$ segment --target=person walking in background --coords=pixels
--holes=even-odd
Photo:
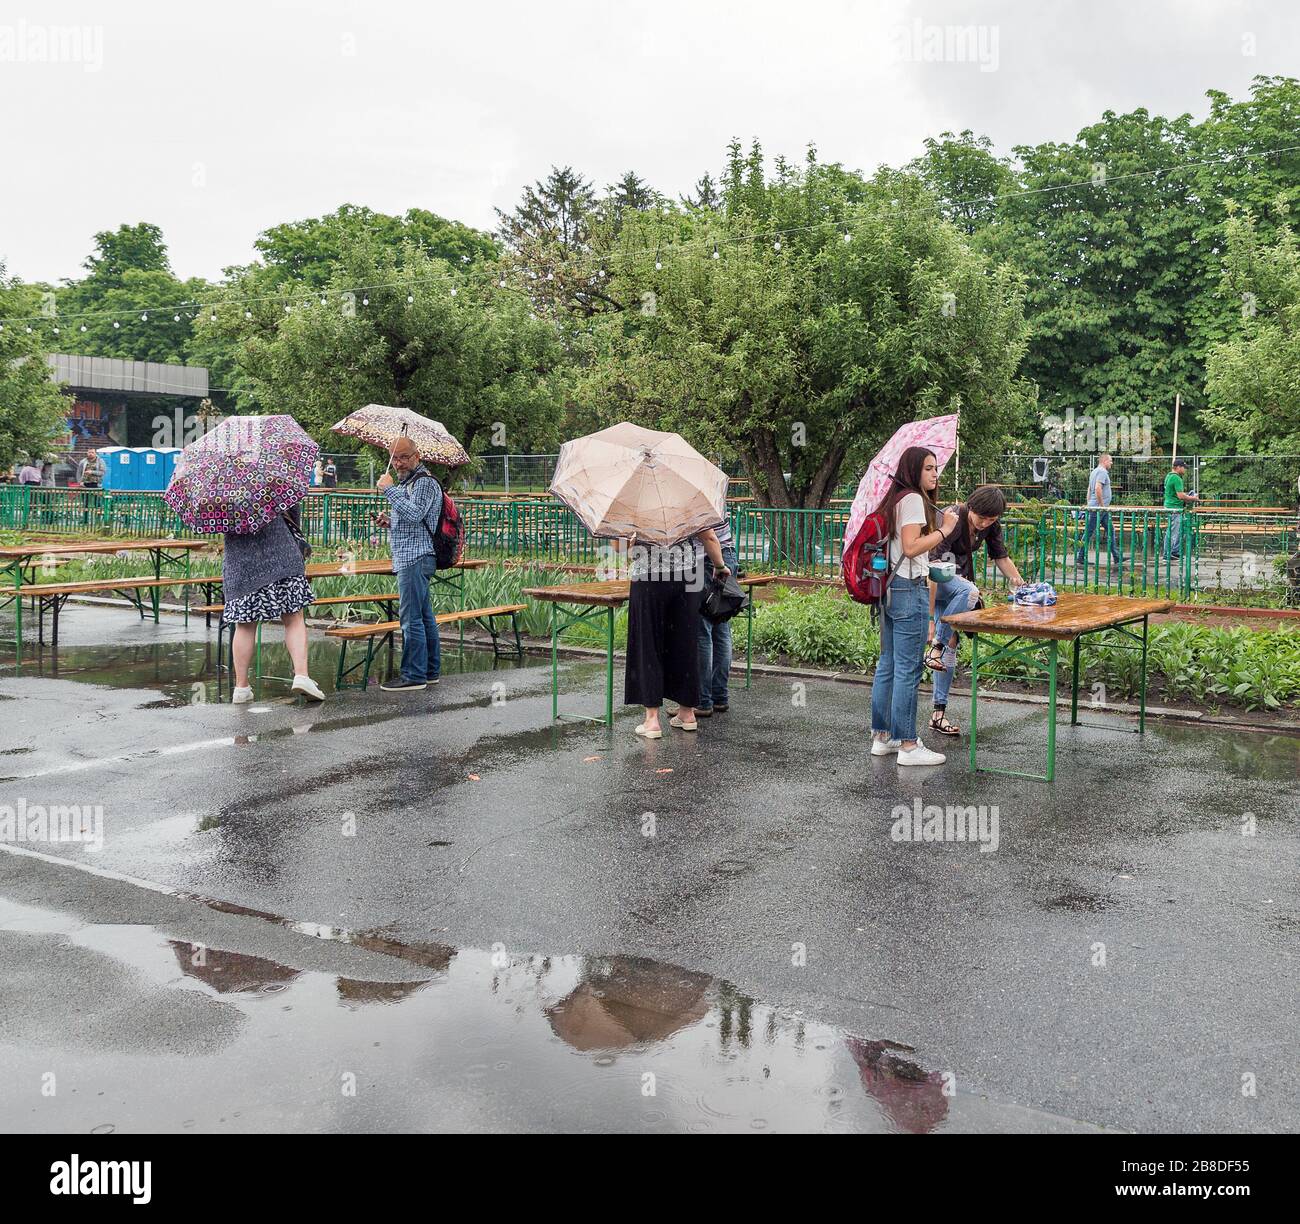
[[[314,701],[324,701],[324,693],[308,674],[307,634],[303,609],[313,602],[313,592],[305,576],[305,560],[310,550],[301,530],[298,507],[275,517],[256,533],[224,535],[223,573],[223,621],[234,626],[233,641],[235,683],[231,702],[242,705],[254,700],[248,674],[256,642],[256,627],[259,622],[279,620],[284,627],[285,641],[294,669],[292,690]]]
[[[19,469],[18,480],[19,485],[28,485],[39,486],[41,482],[41,469],[29,458],[25,464]]]
[[[442,487],[423,465],[417,445],[404,435],[391,448],[391,462],[398,479],[386,472],[378,479],[377,488],[389,502],[390,512],[376,521],[389,527],[391,552],[398,585],[402,648],[400,675],[380,686],[385,691],[418,691],[439,682],[441,661],[439,633],[432,606],[429,585],[437,569],[433,535],[437,529],[443,501]]]
[[[1104,530],[1110,554],[1117,565],[1122,564],[1123,558],[1114,532],[1108,507],[1112,499],[1112,489],[1110,471],[1113,461],[1111,454],[1102,454],[1089,479],[1085,535],[1076,552],[1076,565],[1085,565],[1088,548],[1099,526]]]
[[[326,460],[323,468],[322,479],[322,486],[328,489],[333,489],[337,487],[337,467],[333,459],[331,458]]]
[[[733,654],[731,620],[714,624],[701,614],[699,638],[699,697],[696,708],[696,717],[711,717],[714,712],[723,713],[729,710],[729,676]],[[738,559],[729,523],[723,523],[715,532],[727,573],[738,572]],[[696,552],[704,567],[704,582],[710,581],[715,573],[713,563],[705,551],[698,536]]]
[[[1184,512],[1190,509],[1191,505],[1199,500],[1198,495],[1185,493],[1186,463],[1181,459],[1174,459],[1172,469],[1165,479],[1163,505],[1169,515],[1162,555],[1166,560],[1179,559]]]
[[[957,525],[930,554],[933,559],[953,561],[956,575],[947,584],[930,583],[931,622],[928,633],[931,643],[924,662],[934,673],[933,709],[929,725],[931,730],[946,736],[960,735],[960,728],[948,720],[946,714],[949,693],[957,666],[957,630],[943,622],[943,617],[975,609],[982,601],[974,580],[974,554],[982,544],[999,571],[1007,578],[1013,589],[1023,584],[1023,580],[1005,545],[999,521],[1006,508],[1005,496],[997,486],[982,486],[975,489],[965,503],[950,508],[957,514]]]
[[[715,530],[707,530],[675,545],[643,545],[632,541],[629,548],[630,589],[625,684],[625,704],[642,706],[646,713],[634,733],[648,739],[661,739],[660,709],[666,697],[680,705],[669,725],[689,732],[698,730],[695,708],[700,699],[700,608],[704,578],[701,552],[709,558],[720,578],[731,574]]]
[[[899,765],[937,765],[945,762],[945,755],[927,748],[916,735],[917,692],[922,670],[930,608],[928,581],[928,554],[956,529],[959,516],[952,510],[945,511],[939,521],[933,497],[940,477],[936,455],[925,447],[909,447],[901,456],[889,490],[880,506],[888,529],[890,578],[880,608],[880,656],[871,687],[872,756],[897,755]]]

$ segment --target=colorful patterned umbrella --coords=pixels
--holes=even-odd
[[[549,491],[572,509],[595,536],[606,538],[635,538],[642,543],[670,545],[724,522],[728,477],[675,433],[654,431],[625,422],[563,444]]]
[[[447,430],[444,425],[404,407],[369,404],[353,412],[331,427],[332,431],[389,450],[399,437],[408,436],[416,444],[423,459],[445,466],[456,466],[469,462],[470,457],[463,447]]]
[[[900,427],[868,465],[857,489],[844,535],[843,556],[847,557],[867,516],[876,510],[888,491],[899,461],[904,451],[913,446],[923,446],[934,452],[940,472],[957,449],[958,413],[945,416],[909,422]]]
[[[163,499],[193,531],[206,534],[224,533],[252,534],[304,498],[320,448],[292,417],[285,415],[227,417],[208,433],[183,449]]]

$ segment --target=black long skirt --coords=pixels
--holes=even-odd
[[[699,697],[699,637],[701,589],[689,589],[686,579],[670,580],[656,578],[633,580],[630,585],[627,655],[624,699],[626,704],[653,708],[661,706],[665,697],[687,707],[696,707]]]

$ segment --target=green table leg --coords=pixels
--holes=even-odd
[[[22,582],[21,561],[17,561],[12,568],[14,581],[16,618],[16,641],[17,663],[21,666],[22,656],[22,598],[20,593]]]
[[[1050,783],[1054,778],[1057,719],[1057,683],[1058,643],[1056,639],[1051,639],[1049,647],[1049,690],[1048,699],[1049,711],[1048,734],[1047,769],[1046,780]]]
[[[155,625],[159,624],[159,613],[161,594],[161,588],[154,586],[151,590],[151,604]],[[162,555],[162,549],[154,549],[155,580],[160,580],[161,575]]]
[[[188,628],[188,624],[190,601],[191,554],[191,549],[184,550],[185,556],[185,585],[184,587],[185,595],[184,627]]]
[[[614,607],[606,608],[607,616],[607,664],[606,687],[606,725],[612,726],[614,653],[614,634],[615,624]]]
[[[1071,725],[1078,725],[1078,694],[1080,667],[1080,660],[1081,638],[1076,636],[1073,641],[1072,660],[1072,687],[1071,710]]]
[[[1144,734],[1145,726],[1145,712],[1147,677],[1148,616],[1143,616],[1142,621],[1142,634],[1140,680],[1140,697],[1139,734]]]
[[[751,688],[752,659],[753,607],[754,596],[752,587],[750,588],[747,615],[746,677],[745,686],[747,691]]]
[[[979,661],[979,641],[978,634],[972,634],[971,685],[970,722],[971,729],[970,740],[970,769],[977,770],[977,716]]]
[[[559,626],[558,605],[552,602],[551,607],[552,648],[551,652],[552,672],[553,722],[558,720],[558,644]]]

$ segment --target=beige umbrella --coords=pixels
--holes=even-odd
[[[457,466],[468,462],[470,457],[463,447],[447,430],[444,425],[404,407],[369,404],[353,412],[331,427],[332,431],[390,450],[399,437],[408,436],[416,444],[423,459],[445,466]]]
[[[636,539],[641,542],[668,546],[724,522],[728,477],[677,434],[647,429],[625,422],[563,444],[549,491],[574,511],[595,537]]]

